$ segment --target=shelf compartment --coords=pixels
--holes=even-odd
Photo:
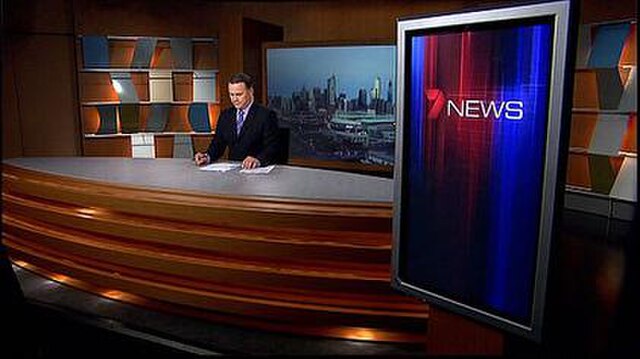
[[[111,102],[118,102],[119,100],[118,95],[111,84],[110,73],[80,73],[79,80],[80,78],[81,101],[84,102],[98,101]]]
[[[131,143],[130,136],[119,136],[117,137],[105,137],[85,138],[84,145],[84,156],[113,157],[131,157]]]
[[[150,67],[154,69],[164,69],[168,70],[172,68],[172,51],[169,40],[161,40],[157,42],[150,64]]]
[[[598,92],[597,87],[597,80],[595,71],[580,71],[575,73],[574,85],[573,107],[580,108],[599,108]]]
[[[220,110],[220,105],[217,99],[218,40],[214,38],[80,35],[75,43],[78,48],[78,78],[80,90],[80,110],[85,154],[91,156],[105,155],[131,157],[131,137],[158,138],[162,142],[180,135],[183,139],[196,138],[198,148],[207,146],[213,135]],[[168,147],[168,157],[172,157],[177,142]],[[154,150],[162,155],[165,147],[161,144]],[[177,151],[186,153],[184,145]],[[114,148],[109,149],[111,142]]]
[[[172,75],[170,70],[151,70],[149,73],[149,84],[150,102],[170,102],[174,100],[173,87],[173,82]]]
[[[156,158],[172,158],[174,151],[175,136],[169,136],[165,134],[160,135],[156,134],[154,138],[154,141],[156,153]],[[210,142],[213,138],[214,134],[201,134],[189,133],[192,141],[193,149],[196,152],[202,152],[206,151]]]
[[[130,68],[131,63],[132,63],[136,46],[135,42],[123,40],[109,40],[109,68]]]
[[[594,113],[572,113],[572,120],[570,136],[570,147],[577,147],[588,148],[592,138],[598,119],[598,115]]]
[[[586,188],[590,188],[591,184],[589,172],[589,168],[588,155],[586,154],[569,153],[567,167],[567,177],[566,181],[568,185],[581,187]]]
[[[209,42],[193,42],[193,66],[194,70],[214,70],[219,68],[219,64],[217,47],[217,43]]]
[[[176,73],[172,73],[173,79],[173,95],[175,101],[184,101],[193,102],[193,77],[192,72],[184,73]]]

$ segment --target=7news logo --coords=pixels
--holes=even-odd
[[[444,109],[445,118],[474,119],[495,119],[522,120],[524,116],[524,102],[520,100],[510,100],[502,101],[470,98],[448,99],[442,90],[436,89],[427,89],[425,93],[427,109],[427,118],[432,120],[439,119]]]

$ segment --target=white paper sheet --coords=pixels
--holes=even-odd
[[[202,171],[222,172],[226,172],[240,167],[241,165],[242,164],[238,163],[220,162],[222,163],[214,163],[198,168]]]
[[[264,167],[259,167],[252,169],[243,169],[239,171],[240,173],[247,174],[267,174],[271,172],[275,166],[276,165],[272,165]]]

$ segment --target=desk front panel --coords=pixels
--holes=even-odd
[[[130,159],[51,158],[5,160],[3,171],[3,239],[14,263],[52,278],[101,295],[158,309],[256,328],[294,333],[379,341],[424,342],[428,310],[425,304],[396,292],[390,286],[391,214],[391,180],[320,170],[300,169],[284,166],[265,176],[240,177],[230,173],[204,173],[187,162],[179,160],[145,160],[139,170]],[[192,179],[191,183],[168,183],[152,176],[176,180]],[[344,188],[327,189],[328,198],[321,198],[322,187],[332,188],[337,184]],[[314,174],[324,183],[312,184]],[[280,185],[282,196],[273,195]]]

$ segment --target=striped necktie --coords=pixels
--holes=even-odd
[[[236,126],[237,130],[237,134],[239,135],[245,118],[244,117],[244,110],[240,109],[239,109],[237,113]]]

